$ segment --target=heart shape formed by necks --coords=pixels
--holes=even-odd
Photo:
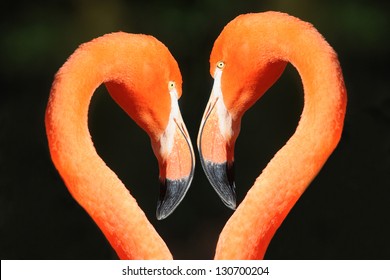
[[[216,40],[211,55],[211,73],[214,77],[214,86],[202,120],[197,142],[202,165],[208,179],[224,203],[232,209],[236,208],[234,173],[234,145],[240,131],[240,123],[243,115],[281,75],[287,62],[293,63],[302,78],[305,102],[301,118],[295,133],[271,160],[221,232],[216,250],[215,259],[262,259],[272,237],[295,203],[322,167],[336,146],[341,136],[347,101],[341,68],[335,52],[313,26],[294,17],[278,12],[261,13],[241,15],[229,23]],[[151,36],[130,34],[120,32],[103,36],[80,46],[57,73],[51,91],[45,118],[46,128],[50,151],[54,163],[70,192],[77,201],[89,214],[101,229],[121,259],[173,259],[169,249],[150,223],[129,192],[115,174],[96,153],[87,125],[88,109],[93,92],[101,83],[105,83],[111,95],[136,123],[149,134],[154,152],[159,162],[161,188],[157,211],[157,219],[164,219],[174,210],[184,197],[192,180],[194,167],[194,156],[190,138],[181,116],[177,101],[181,94],[181,76],[177,63],[164,45]]]

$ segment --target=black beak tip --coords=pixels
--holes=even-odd
[[[157,204],[156,216],[158,220],[162,220],[168,217],[177,207],[183,199],[188,190],[192,180],[192,176],[191,176],[176,180],[164,179],[160,179],[160,193],[159,198]]]
[[[209,181],[225,205],[234,211],[236,208],[236,197],[234,177],[234,162],[215,163],[202,158],[202,165],[206,175]]]

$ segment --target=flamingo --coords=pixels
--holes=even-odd
[[[46,130],[51,157],[71,194],[93,219],[100,228],[121,259],[173,259],[171,254],[165,243],[152,226],[127,189],[116,175],[96,153],[88,128],[88,109],[92,95],[98,86],[104,83],[113,98],[141,128],[149,134],[153,150],[159,163],[160,194],[157,207],[157,218],[162,219],[171,214],[184,197],[190,185],[194,171],[194,157],[192,145],[178,106],[178,99],[181,95],[182,80],[179,67],[167,48],[152,36],[119,32],[105,35],[82,45],[74,52],[56,74],[51,90],[45,117]]]
[[[212,91],[202,119],[197,142],[203,169],[212,186],[226,205],[232,209],[236,208],[235,185],[233,171],[235,142],[240,131],[240,123],[243,115],[265,92],[278,79],[289,62],[296,68],[301,77],[304,91],[304,108],[298,125],[295,132],[287,142],[276,154],[259,176],[223,229],[219,237],[214,259],[262,259],[273,236],[293,206],[320,170],[337,145],[341,136],[347,101],[346,92],[342,73],[336,53],[317,30],[310,24],[281,12],[265,12],[241,15],[227,24],[215,42],[210,57],[210,72],[214,79]]]

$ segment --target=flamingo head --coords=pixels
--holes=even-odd
[[[263,42],[261,34],[257,28],[256,18],[249,14],[239,16],[228,24],[216,40],[213,47],[210,58],[210,72],[214,79],[212,91],[201,122],[197,143],[203,168],[208,179],[226,206],[236,209],[236,200],[234,174],[234,145],[239,134],[242,116],[265,92],[279,78],[286,66],[285,61],[275,59],[268,53],[272,51],[266,42]]]
[[[165,46],[153,37],[144,35],[136,35],[134,47],[128,53],[129,61],[125,66],[129,68],[121,73],[127,73],[113,81],[105,82],[106,86],[111,95],[136,123],[147,132],[150,137],[153,150],[158,160],[159,164],[160,193],[156,213],[158,219],[163,219],[172,213],[184,197],[192,181],[194,169],[194,155],[190,138],[180,112],[178,101],[181,95],[182,80],[178,64]]]

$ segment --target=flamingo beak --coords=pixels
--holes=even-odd
[[[236,198],[234,176],[234,145],[237,133],[233,130],[233,122],[229,113],[224,104],[220,84],[220,75],[216,71],[213,89],[202,120],[198,136],[197,142],[201,163],[205,173],[209,181],[226,206],[234,210],[236,207]]]
[[[157,207],[156,215],[158,220],[164,219],[172,213],[184,198],[190,186],[194,174],[195,158],[193,149],[189,135],[185,125],[182,119],[175,94],[171,94],[172,98],[172,106],[169,121],[166,129],[158,141],[157,145],[152,145],[159,162],[160,176],[160,192]]]

